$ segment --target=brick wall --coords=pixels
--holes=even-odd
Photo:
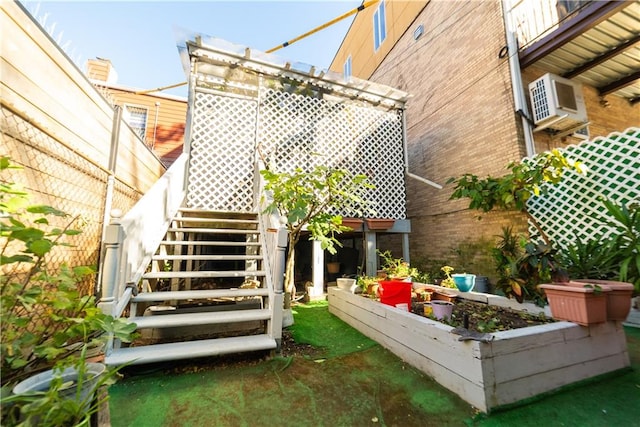
[[[510,161],[522,158],[525,154],[524,143],[514,111],[508,62],[498,57],[499,50],[506,44],[500,3],[496,1],[477,2],[429,2],[413,24],[424,24],[424,34],[415,41],[411,30],[404,35],[373,75],[371,79],[410,92],[413,97],[407,104],[407,134],[410,172],[444,185],[442,191],[410,178],[407,182],[408,216],[413,222],[410,238],[411,257],[447,258],[452,248],[466,241],[490,238],[500,234],[502,226],[513,222],[520,223],[518,216],[501,214],[487,215],[480,223],[476,218],[478,211],[467,211],[468,200],[449,201],[453,186],[444,184],[449,178],[466,173],[473,173],[481,176],[502,174]]]

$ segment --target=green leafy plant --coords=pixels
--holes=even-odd
[[[570,277],[579,278],[604,279],[608,279],[617,273],[615,258],[617,250],[615,240],[607,240],[595,239],[584,242],[577,235],[572,244],[562,250],[560,254],[561,263],[568,273]]]
[[[336,236],[350,228],[342,226],[342,216],[336,213],[351,208],[350,216],[363,216],[367,203],[363,197],[364,191],[373,187],[369,184],[366,175],[354,175],[343,169],[336,169],[323,166],[317,166],[308,172],[298,168],[291,173],[285,172],[278,173],[267,169],[260,171],[266,183],[264,189],[268,196],[263,198],[267,203],[264,212],[269,214],[276,213],[287,220],[285,224],[288,231],[288,251],[285,272],[285,293],[291,296],[295,290],[294,274],[295,247],[305,231],[309,232],[311,240],[320,241],[322,248],[334,255],[337,251],[336,246],[342,246]],[[285,297],[285,309],[290,307],[290,298]]]
[[[551,267],[555,268],[557,262],[555,258],[557,250],[543,243],[528,242],[524,236],[513,232],[513,227],[503,227],[502,232],[496,245],[492,250],[492,255],[495,262],[498,279],[496,283],[496,289],[508,297],[515,298],[518,302],[522,302],[526,299],[530,299],[539,304],[544,304],[544,295],[537,289],[537,285],[551,279]]]
[[[101,389],[116,382],[119,369],[110,369],[98,374],[90,370],[90,364],[84,363],[75,363],[73,369],[74,374],[69,374],[69,367],[65,370],[58,368],[54,369],[49,386],[41,389],[7,396],[2,399],[3,411],[3,425],[34,426],[38,425],[49,426],[71,426],[82,425],[90,419],[108,399],[108,394]],[[79,360],[85,360],[86,345],[82,350]]]
[[[0,358],[3,387],[9,387],[33,373],[53,367],[60,368],[71,366],[82,369],[85,363],[83,351],[78,354],[78,348],[103,344],[112,336],[126,342],[130,340],[136,325],[103,313],[98,309],[94,296],[82,293],[78,284],[92,276],[95,270],[86,266],[70,267],[66,265],[56,268],[51,266],[49,260],[58,247],[70,246],[63,241],[63,237],[76,235],[81,232],[70,228],[76,219],[69,219],[67,214],[53,207],[41,205],[30,205],[28,194],[16,184],[2,178],[0,185],[0,256],[2,272],[0,279],[0,317],[2,336],[0,347]],[[0,173],[15,168],[7,157],[1,157],[0,162]],[[66,225],[61,228],[49,223],[52,218],[65,221]]]
[[[381,278],[369,276],[359,275],[356,279],[356,283],[361,289],[363,294],[367,295],[370,297],[375,298],[377,295],[377,287]]]
[[[556,184],[560,182],[564,171],[573,170],[579,173],[585,173],[581,162],[571,162],[558,150],[538,154],[525,162],[512,162],[506,167],[510,172],[498,178],[493,177],[481,178],[472,174],[465,174],[458,178],[450,178],[447,183],[456,183],[450,199],[457,199],[466,198],[470,199],[469,208],[479,210],[486,213],[495,209],[518,211],[524,213],[537,230],[545,243],[550,243],[546,234],[534,217],[527,210],[527,201],[533,196],[537,196],[544,193],[547,188],[545,184]]]
[[[425,257],[415,256],[417,257],[412,257],[411,265],[415,267],[418,271],[418,277],[417,281],[421,283],[433,283],[434,280],[440,280],[445,277],[444,273],[441,269],[441,266],[446,265],[450,265],[450,263],[441,259],[433,259]]]
[[[456,287],[455,283],[451,275],[451,274],[454,270],[454,268],[450,266],[443,266],[441,269],[444,274],[444,278],[441,282],[440,285],[444,287],[451,288],[455,289]]]
[[[635,292],[640,292],[640,204],[634,203],[628,206],[624,204],[617,204],[605,198],[603,201],[605,207],[612,218],[609,223],[615,230],[612,236],[610,246],[613,252],[614,263],[617,267],[619,280],[634,284]]]
[[[410,277],[413,278],[419,274],[416,268],[410,266],[410,264],[401,258],[394,258],[390,251],[384,251],[377,250],[378,255],[381,257],[382,263],[382,268],[390,279],[405,279]]]

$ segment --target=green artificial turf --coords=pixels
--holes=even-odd
[[[368,349],[378,344],[349,326],[339,318],[328,313],[328,301],[318,301],[305,304],[295,305],[292,309],[294,313],[295,323],[289,328],[296,342],[309,344],[323,349],[327,358],[340,356]]]
[[[323,357],[313,360],[303,357],[261,359],[241,364],[216,364],[215,359],[194,361],[175,369],[176,364],[153,368],[131,366],[127,377],[109,388],[111,422],[113,427],[126,426],[303,426],[520,426],[640,426],[640,329],[625,328],[632,365],[630,369],[588,380],[518,406],[503,409],[487,415],[477,413],[472,407],[425,375],[329,313],[326,301],[294,306],[295,325],[290,328],[295,340],[323,348]]]

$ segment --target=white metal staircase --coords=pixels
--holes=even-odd
[[[151,262],[150,270],[142,275],[141,292],[132,295],[129,301],[129,320],[136,323],[143,339],[136,341],[131,347],[116,347],[106,355],[105,362],[110,365],[137,364],[245,352],[276,349],[278,345],[278,332],[281,325],[276,324],[280,319],[272,285],[265,238],[261,230],[257,214],[215,212],[193,209],[181,208],[173,219]]]

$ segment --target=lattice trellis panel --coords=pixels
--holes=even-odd
[[[250,212],[254,211],[255,139],[257,101],[252,99],[228,97],[206,93],[196,92],[192,121],[192,137],[190,149],[190,159],[187,195],[187,203],[189,207],[195,208],[236,212]]]
[[[588,168],[586,176],[571,172],[556,186],[550,186],[549,191],[545,196],[530,199],[528,209],[540,224],[551,240],[560,247],[566,247],[580,238],[583,242],[594,239],[598,236],[609,236],[613,231],[606,223],[607,212],[601,200],[604,196],[619,204],[640,203],[640,128],[631,128],[626,131],[613,133],[607,137],[600,137],[576,146],[567,147],[563,152],[568,159],[582,161]],[[536,230],[530,226],[530,234],[536,236]]]
[[[319,164],[337,168],[344,168],[355,174],[366,174],[375,188],[363,195],[370,203],[375,212],[374,217],[401,219],[406,218],[402,120],[401,112],[384,110],[365,105],[345,102],[341,103],[269,89],[262,89],[258,128],[258,146],[272,169],[279,171],[292,171],[297,167],[308,170]],[[350,215],[355,207],[346,206],[343,214]]]

